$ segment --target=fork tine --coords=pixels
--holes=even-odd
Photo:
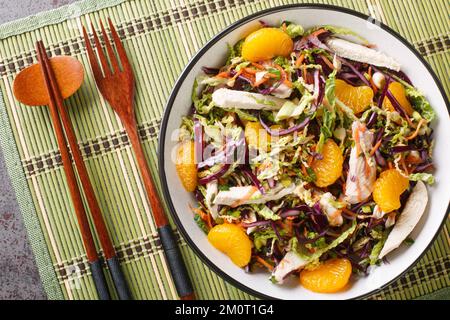
[[[91,45],[91,43],[88,34],[84,25],[82,26],[83,30],[83,34],[85,42],[87,52],[90,63],[95,79],[99,79],[103,78],[102,72],[100,66],[99,66],[97,58]]]
[[[113,49],[110,41],[103,24],[102,20],[100,20],[100,24],[104,41],[107,49],[108,56],[113,68],[114,73],[119,73],[120,71],[120,69],[118,61]]]
[[[108,22],[112,35],[114,44],[115,44],[118,54],[119,57],[124,71],[131,72],[132,70],[125,50],[122,44],[119,36],[110,18],[108,18]]]
[[[94,38],[94,40],[96,47],[98,56],[100,60],[105,77],[111,75],[111,71],[106,57],[102,48],[101,45],[99,38],[92,23],[91,22],[91,27]],[[105,41],[106,43],[106,38]]]

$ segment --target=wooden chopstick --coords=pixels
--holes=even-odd
[[[70,193],[75,210],[80,230],[96,288],[100,299],[106,300],[110,299],[110,295],[103,272],[102,265],[97,252],[80,192],[72,165],[66,140],[60,120],[58,111],[62,110],[63,124],[69,139],[69,143],[71,147],[73,156],[82,162],[81,156],[76,143],[76,139],[64,108],[63,100],[52,69],[51,67],[42,41],[38,41],[36,45],[39,60],[49,98],[49,106],[51,116],[62,158],[63,166],[65,172]],[[87,200],[92,203],[97,201],[96,200],[83,162],[83,168],[78,171],[81,181],[89,181],[90,191],[85,193]],[[114,250],[108,235],[98,235],[106,244],[105,257],[108,253],[109,257],[114,256]],[[106,228],[100,214],[101,225],[102,223],[105,231]],[[97,212],[101,213],[97,203]],[[97,215],[96,220],[100,219]],[[110,248],[108,247],[108,239]]]
[[[80,180],[93,220],[106,260],[108,266],[118,295],[121,300],[127,300],[131,299],[131,294],[121,268],[114,248],[106,227],[101,211],[88,175],[87,170],[81,155],[73,128],[70,119],[64,106],[62,96],[60,91],[53,71],[50,66],[45,53],[45,60],[43,60],[47,73],[56,103],[57,110],[61,118],[65,132],[74,160],[75,164]]]
[[[87,170],[81,155],[73,128],[69,117],[63,104],[63,100],[53,71],[50,66],[47,58],[44,62],[50,82],[51,88],[53,92],[57,108],[63,124],[65,132],[74,160],[75,164],[91,214],[106,260],[108,266],[120,300],[127,300],[131,299],[131,294],[122,271],[114,248],[106,227],[101,211],[88,175]]]

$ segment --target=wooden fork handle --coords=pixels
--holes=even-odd
[[[129,124],[124,123],[127,133],[131,141],[131,144],[133,148],[138,166],[141,174],[142,179],[149,201],[156,226],[160,227],[168,225],[168,220],[166,216],[160,199],[155,186],[151,173],[150,169],[146,160],[144,151],[141,144],[138,134],[137,127],[134,121]]]
[[[145,189],[146,189],[155,222],[157,226],[162,245],[178,294],[181,299],[194,299],[195,297],[188,273],[171,227],[166,216],[161,202],[152,178],[138,134],[136,125],[132,120],[128,125],[124,123],[126,130],[131,141],[142,177]]]
[[[117,256],[114,256],[106,260],[113,282],[120,300],[132,300],[132,296],[129,289]]]
[[[97,261],[93,261],[89,262],[90,269],[95,287],[99,298],[101,300],[110,300],[111,298],[109,292],[109,291],[103,270],[103,268],[100,260],[95,260]]]
[[[177,292],[181,300],[194,300],[195,296],[190,279],[179,248],[175,237],[172,229],[170,225],[168,225],[158,228],[158,231],[162,245],[171,273]]]

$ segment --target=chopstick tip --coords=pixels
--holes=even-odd
[[[110,29],[112,32],[116,32],[116,30],[112,21],[110,17],[107,18]]]

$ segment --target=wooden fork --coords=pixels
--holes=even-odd
[[[134,103],[135,84],[133,72],[124,48],[116,31],[110,19],[107,20],[120,62],[117,58],[102,22],[100,21],[102,33],[110,63],[112,68],[110,68],[106,57],[94,28],[91,24],[96,49],[102,67],[100,67],[84,25],[83,32],[86,47],[92,70],[98,89],[120,118],[130,139],[140,171],[150,204],[152,213],[157,226],[162,245],[179,297],[184,300],[191,300],[196,298],[177,243],[155,187],[151,173],[139,138],[133,103]]]

